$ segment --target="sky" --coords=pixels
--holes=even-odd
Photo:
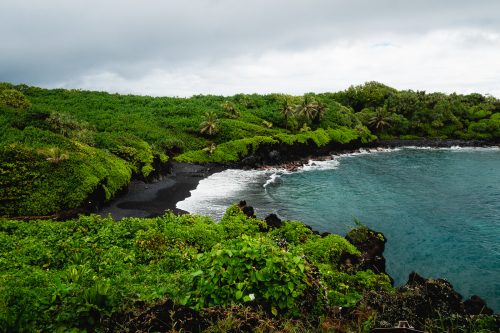
[[[200,94],[232,95],[239,93],[299,93],[337,91],[369,81],[377,81],[399,89],[468,93],[477,92],[500,97],[500,0],[344,0],[42,0],[0,0],[0,81],[33,85],[50,88],[56,87],[158,96],[188,96]]]

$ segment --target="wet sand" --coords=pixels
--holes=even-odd
[[[169,210],[177,214],[187,213],[175,207],[177,202],[181,201],[190,196],[190,192],[196,188],[200,180],[216,172],[220,172],[226,168],[222,166],[207,166],[173,162],[172,173],[152,183],[146,183],[142,181],[135,180],[130,183],[126,192],[122,195],[111,201],[98,211],[98,214],[105,217],[110,214],[116,220],[126,217],[152,217],[162,215]]]

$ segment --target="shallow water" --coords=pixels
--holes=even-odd
[[[191,212],[220,218],[228,205],[241,199],[246,199],[248,203],[255,207],[260,217],[273,212],[284,218],[301,220],[318,230],[344,234],[354,226],[354,219],[358,219],[364,224],[385,234],[388,240],[386,248],[387,269],[398,285],[405,283],[409,273],[413,270],[426,277],[446,277],[465,298],[475,293],[486,299],[489,306],[500,311],[500,148],[469,148],[439,149],[405,148],[379,152],[365,152],[335,157],[332,161],[312,162],[300,171],[292,173],[281,170],[257,171],[227,170],[202,180],[190,198],[178,203],[177,207]]]

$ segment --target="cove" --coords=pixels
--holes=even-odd
[[[344,234],[355,225],[355,219],[375,230],[383,232],[388,240],[385,253],[388,273],[395,279],[396,285],[403,284],[412,270],[426,277],[445,278],[465,297],[476,294],[484,298],[490,307],[497,311],[500,309],[500,208],[500,148],[460,148],[456,147],[451,149],[427,149],[405,148],[373,152],[363,151],[359,153],[337,156],[331,161],[311,162],[298,172],[289,173],[283,170],[257,171],[227,170],[202,180],[188,199],[178,203],[177,207],[190,212],[219,218],[228,204],[243,199],[256,208],[259,216],[274,212],[283,218],[301,220],[319,231],[326,231]]]

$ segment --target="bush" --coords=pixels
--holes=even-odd
[[[354,274],[351,274],[333,269],[328,265],[320,265],[319,267],[323,280],[327,287],[327,295],[330,306],[342,306],[353,307],[362,297],[364,291],[371,290],[383,290],[390,291],[394,290],[388,276],[384,274],[374,274],[371,270],[363,271],[359,271]]]
[[[308,241],[304,243],[302,247],[305,253],[316,265],[323,264],[329,264],[335,267],[338,266],[340,258],[342,254],[360,255],[360,252],[342,236],[332,234],[322,238],[317,236],[308,240]]]
[[[291,254],[277,247],[267,240],[253,238],[245,235],[240,238],[215,246],[213,250],[208,253],[200,255],[198,259],[199,270],[193,272],[195,291],[189,294],[186,302],[198,308],[255,301],[256,303],[269,305],[273,314],[278,315],[278,310],[296,312],[298,308],[298,300],[307,288],[306,263],[302,257]]]
[[[224,233],[224,237],[228,239],[232,239],[238,237],[242,235],[255,235],[261,230],[265,229],[267,226],[265,222],[261,220],[254,218],[249,217],[244,214],[237,205],[233,205],[227,209],[223,217],[219,223],[221,228]]]
[[[17,90],[13,89],[0,89],[0,105],[11,107],[16,109],[25,110],[31,107],[31,103],[25,95]]]
[[[305,242],[314,236],[313,232],[303,223],[298,221],[285,221],[282,227],[273,230],[269,232],[269,236],[274,239],[279,240],[284,240],[289,243],[293,245],[297,245],[301,244]]]

